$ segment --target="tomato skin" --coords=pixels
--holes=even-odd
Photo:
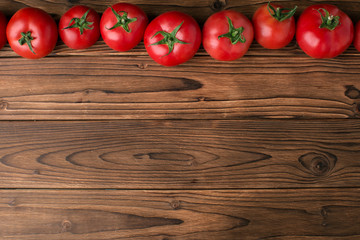
[[[305,53],[314,58],[332,58],[337,56],[344,52],[350,45],[353,39],[354,33],[354,29],[352,21],[347,15],[334,5],[326,4],[318,4],[306,8],[299,18],[297,23],[296,38],[300,47]],[[317,10],[322,8],[325,9],[332,15],[340,17],[340,23],[333,31],[326,28],[319,28],[322,22],[320,13]]]
[[[147,27],[144,34],[144,43],[147,51],[151,58],[158,63],[165,66],[175,66],[190,60],[195,54],[199,48],[201,43],[201,30],[197,22],[190,16],[184,13],[176,11],[170,11],[162,14],[155,18]],[[169,50],[168,45],[164,44],[156,45],[150,45],[162,40],[164,37],[160,34],[154,35],[159,31],[165,31],[170,33],[178,26],[183,23],[176,35],[179,40],[187,43],[188,44],[175,43],[173,51],[168,55]]]
[[[12,17],[9,22],[7,26],[6,33],[9,44],[12,49],[19,55],[26,58],[33,59],[38,59],[48,55],[55,48],[57,41],[58,35],[57,30],[57,26],[55,22],[51,17],[51,16],[42,10],[41,9],[28,7],[18,10]],[[27,44],[20,45],[19,41],[22,32],[31,32],[33,38],[34,38],[31,42],[32,47],[35,53],[31,52],[31,51]]]
[[[360,50],[360,21],[358,21],[355,27],[355,29],[354,42],[353,42],[355,47],[359,52]]]
[[[254,14],[252,20],[254,28],[255,35],[255,39],[259,44],[265,48],[270,49],[279,49],[284,47],[289,44],[294,37],[295,33],[295,21],[294,17],[291,17],[282,21],[279,21],[270,14],[267,7],[267,3],[258,8]],[[270,3],[275,8],[283,8],[281,5]]]
[[[59,33],[60,37],[65,44],[69,47],[73,49],[84,49],[88,48],[97,42],[100,36],[100,28],[99,30],[100,17],[96,11],[86,6],[81,5],[77,5],[69,9],[61,18],[59,22]],[[73,18],[81,18],[89,9],[89,12],[85,20],[93,23],[88,26],[94,29],[84,29],[83,34],[80,34],[79,28],[72,28],[64,29],[69,26],[70,22]]]
[[[101,18],[100,23],[100,27],[101,35],[106,44],[111,48],[117,51],[122,52],[127,51],[135,47],[143,38],[146,27],[148,23],[148,19],[146,13],[142,9],[135,5],[127,3],[118,3],[111,6],[116,12],[123,11],[127,12],[128,18],[137,18],[135,22],[128,23],[129,28],[132,32],[126,32],[123,27],[117,27],[111,30],[108,30],[112,27],[117,23],[117,19],[115,15],[112,11],[110,7],[105,10]]]
[[[202,42],[205,49],[209,55],[215,59],[223,61],[232,61],[237,59],[243,56],[248,50],[253,40],[254,36],[254,32],[252,24],[248,18],[244,15],[240,13],[233,10],[223,10],[212,15],[207,19],[203,27],[203,38]],[[230,18],[235,28],[244,27],[243,35],[247,41],[244,43],[239,42],[235,44],[232,44],[229,38],[223,37],[219,39],[218,37],[229,32],[229,24],[227,18],[228,17]]]
[[[6,33],[7,20],[5,16],[1,11],[0,13],[0,49],[2,49],[7,42]]]

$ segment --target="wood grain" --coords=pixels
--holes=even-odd
[[[0,228],[0,239],[32,240],[45,239],[49,240],[62,239],[72,240],[125,239],[143,240],[148,239],[161,240],[194,239],[218,239],[222,240],[237,239],[262,239],[266,240],[283,239],[358,239],[360,235],[359,225],[360,221],[360,189],[336,189],[246,190],[172,191],[125,191],[109,190],[96,191],[36,190],[0,190],[0,211],[1,215]]]
[[[360,55],[352,48],[342,57],[329,60],[316,60],[308,57],[293,45],[278,51],[264,51],[258,46],[251,50],[246,57],[237,61],[224,63],[213,60],[202,51],[187,63],[173,68],[162,67],[151,60],[141,46],[127,54],[119,54],[107,49],[102,42],[88,50],[77,53],[64,47],[58,48],[52,56],[34,61],[8,56],[0,59],[0,120],[75,120],[90,119],[94,120],[109,119],[241,119],[264,118],[356,118],[360,117],[359,76]],[[347,94],[352,86],[353,94]]]
[[[355,120],[328,121],[195,121],[138,121],[89,122],[0,122],[0,187],[5,188],[112,188],[135,189],[190,189],[239,188],[351,187],[360,187],[359,155],[360,145],[360,122]]]

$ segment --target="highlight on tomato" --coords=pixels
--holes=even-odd
[[[144,34],[144,43],[149,56],[158,63],[165,66],[175,66],[183,63],[191,59],[195,54],[199,48],[201,43],[201,31],[198,24],[191,16],[181,12],[175,11],[170,11],[162,14],[155,18],[147,27]]]
[[[253,16],[252,20],[254,28],[255,35],[255,39],[259,44],[265,48],[270,49],[279,49],[284,47],[290,43],[294,37],[295,33],[295,20],[293,16],[296,12],[297,6],[292,9],[285,8],[280,5],[268,2],[270,3],[263,5],[257,9]]]
[[[122,52],[127,51],[135,47],[142,40],[148,21],[147,15],[145,13],[142,9],[135,5],[127,3],[118,3],[106,9],[101,18],[100,23],[100,27],[101,35],[105,43],[111,48],[117,51]]]
[[[91,46],[96,43],[100,36],[100,30],[99,28],[100,18],[97,12],[91,8],[82,5],[78,5],[71,8],[62,16],[59,22],[59,33],[60,37],[65,44],[69,47],[73,49],[85,49]]]
[[[252,24],[246,16],[234,10],[223,10],[212,15],[207,19],[203,27],[202,34],[203,32],[203,37],[202,41],[204,48],[209,55],[215,59],[223,61],[230,61],[235,60],[243,56],[248,50],[254,38],[254,32]]]
[[[37,8],[28,7],[19,10],[13,15],[8,24],[6,30],[7,39],[11,48],[20,56],[31,59],[38,59],[47,56],[56,46],[58,35],[56,22],[51,17],[51,16],[42,10]]]
[[[354,29],[352,21],[347,14],[342,11],[336,6],[328,4],[319,4],[317,5],[313,5],[305,9],[303,13],[300,16],[297,23],[296,39],[301,49],[308,55],[314,58],[333,58],[341,54],[349,47],[352,42],[354,34]]]

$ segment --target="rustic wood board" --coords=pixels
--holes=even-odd
[[[0,190],[0,209],[1,213],[0,234],[1,239],[32,240],[46,239],[50,240],[65,239],[69,240],[128,239],[142,240],[147,239],[161,240],[200,239],[220,239],[224,240],[235,239],[313,239],[318,240],[326,239],[347,240],[360,238],[360,189],[333,189],[242,190],[212,190],[150,191],[100,190],[96,191],[70,190]]]
[[[310,121],[262,120],[242,121],[129,121],[95,122],[68,121],[56,122],[1,122],[0,127],[1,137],[0,160],[1,188],[108,188],[147,189],[240,188],[307,187],[360,187],[359,159],[360,155],[360,122],[356,120]]]
[[[60,45],[53,56],[38,60],[29,60],[16,57],[0,58],[0,120],[59,120],[144,119],[238,119],[271,118],[358,118],[360,113],[360,90],[359,73],[360,55],[352,48],[344,56],[330,60],[315,60],[308,57],[293,45],[278,51],[262,51],[258,45],[242,59],[233,62],[223,63],[213,60],[201,50],[192,60],[180,66],[171,68],[162,67],[150,59],[142,45],[128,54],[116,54],[101,42],[87,50],[76,52]],[[5,53],[14,54],[8,48]]]

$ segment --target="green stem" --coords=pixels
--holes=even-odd
[[[330,15],[330,14],[326,9],[322,8],[321,8],[317,10],[319,13],[321,17],[322,23],[319,27],[320,28],[326,28],[330,30],[334,30],[340,23],[340,16],[338,16]],[[326,14],[324,15],[322,14],[320,10],[321,10]]]
[[[93,24],[93,22],[88,22],[86,19],[88,14],[90,10],[90,9],[80,18],[72,18],[70,21],[68,26],[64,28],[63,27],[63,31],[65,29],[75,28],[79,28],[80,34],[82,35],[84,31],[84,29],[88,29],[90,30],[94,28],[89,26]]]
[[[229,26],[229,32],[225,34],[219,35],[218,38],[219,39],[223,37],[229,38],[229,39],[233,45],[239,42],[244,43],[246,42],[246,40],[244,36],[243,37],[244,27],[236,28],[234,27],[232,22],[230,18],[228,16],[227,18]]]
[[[29,31],[25,33],[23,32],[21,32],[21,36],[22,36],[18,41],[20,45],[24,45],[26,43],[28,46],[30,50],[33,54],[36,54],[33,49],[31,43],[31,42],[34,38],[31,36],[31,32]]]
[[[137,21],[137,18],[128,18],[128,13],[124,11],[122,11],[116,12],[111,6],[111,9],[115,16],[117,20],[117,22],[115,25],[108,29],[109,28],[105,28],[108,30],[112,30],[118,27],[122,27],[127,33],[131,32],[131,29],[129,28],[129,24],[133,22]],[[118,13],[122,13],[123,14],[122,16]]]
[[[271,16],[278,20],[280,22],[290,18],[294,15],[297,9],[297,6],[296,6],[292,9],[285,8],[281,8],[277,7],[276,9],[270,4],[270,0],[267,5],[267,8]]]
[[[155,43],[148,45],[150,46],[155,45],[159,45],[163,44],[167,45],[169,50],[167,54],[163,56],[167,56],[168,55],[173,51],[175,43],[184,44],[189,44],[187,43],[182,41],[175,37],[177,33],[181,27],[183,23],[183,22],[180,24],[170,33],[163,31],[159,31],[154,34],[151,38],[155,37],[156,35],[161,34],[163,37],[163,39]]]

